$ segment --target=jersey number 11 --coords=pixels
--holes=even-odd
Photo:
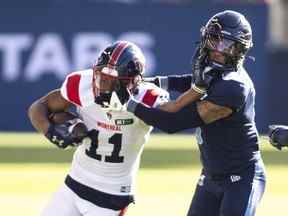
[[[122,141],[122,134],[116,133],[115,132],[108,140],[109,144],[111,144],[113,145],[113,149],[111,155],[109,156],[105,156],[104,162],[116,163],[121,163],[124,161],[124,157],[119,155],[121,149]],[[102,159],[102,155],[97,153],[98,143],[98,135],[96,139],[96,137],[91,141],[91,145],[88,150],[87,148],[86,151],[86,155],[94,159],[101,161]]]

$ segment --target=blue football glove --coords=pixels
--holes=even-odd
[[[207,57],[206,55],[200,54],[200,48],[197,48],[193,57],[192,64],[192,80],[193,78],[192,85],[192,89],[197,92],[201,94],[205,94],[207,89],[208,89],[216,74],[212,67],[206,65],[205,61]]]
[[[88,136],[88,130],[84,124],[85,123],[78,122],[74,122],[70,120],[62,124],[50,124],[48,131],[45,135],[48,139],[48,140],[54,144],[58,147],[64,149],[69,146],[77,146],[81,144],[82,140]],[[81,130],[75,130],[78,126],[82,127]]]
[[[137,106],[140,102],[136,99],[135,98],[133,94],[134,93],[131,93],[127,88],[128,95],[129,93],[129,98],[126,105],[128,107],[126,107],[128,112],[134,113],[136,109]],[[138,92],[137,93],[138,95]]]
[[[269,125],[269,129],[268,133],[270,144],[279,150],[280,150],[284,147],[288,147],[288,126],[280,125]]]

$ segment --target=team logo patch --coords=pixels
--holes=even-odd
[[[134,123],[134,119],[115,119],[115,124],[118,125],[129,125]]]
[[[110,119],[112,118],[112,114],[108,112],[106,114],[109,120]]]

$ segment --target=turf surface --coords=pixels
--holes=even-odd
[[[62,183],[69,167],[73,150],[60,150],[51,145],[42,136],[32,133],[0,133],[0,197],[1,215],[18,216],[18,215],[29,216],[39,215],[40,210],[51,195]],[[198,179],[200,169],[199,156],[194,137],[189,135],[157,135],[153,134],[143,153],[141,166],[138,177],[138,192],[136,201],[136,205],[131,205],[126,216],[144,216],[151,215],[180,216],[185,215],[192,197],[193,191]],[[277,213],[277,215],[288,215],[287,211],[288,195],[288,151],[279,152],[275,150],[267,143],[267,139],[265,137],[261,139],[261,148],[266,166],[268,180],[265,194],[257,212],[257,216],[269,216]]]

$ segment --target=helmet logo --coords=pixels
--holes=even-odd
[[[134,61],[135,66],[135,70],[141,74],[143,70],[144,70],[143,65],[140,61],[136,60],[137,61]]]
[[[221,33],[222,27],[220,23],[219,23],[217,18],[213,18],[215,19],[211,20],[211,24],[209,25],[208,25],[207,29],[207,33],[214,34],[216,35]]]

